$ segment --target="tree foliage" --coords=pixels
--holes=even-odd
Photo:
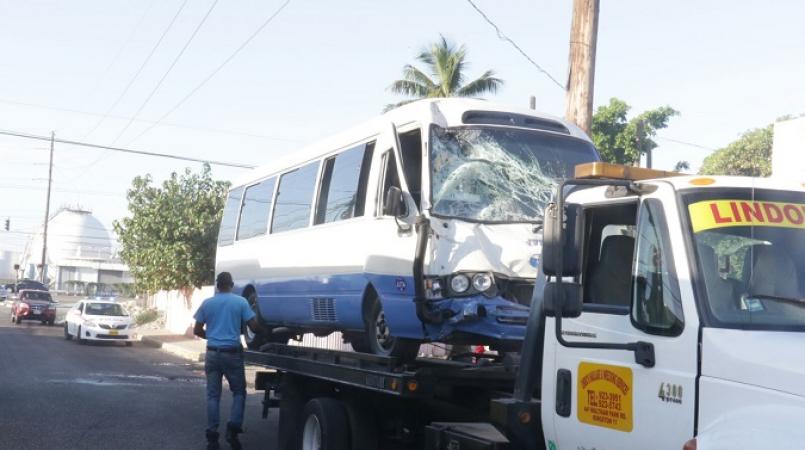
[[[214,262],[218,229],[228,186],[227,182],[216,181],[212,179],[209,165],[205,165],[200,173],[194,173],[187,169],[180,175],[175,172],[159,186],[155,186],[150,175],[136,177],[127,193],[129,216],[113,223],[120,241],[122,258],[129,266],[139,289],[151,293],[161,290],[187,290],[207,284],[211,284],[214,278]]]
[[[670,118],[678,114],[672,107],[665,106],[644,112],[628,120],[627,115],[631,107],[625,102],[616,98],[612,98],[608,105],[600,106],[593,115],[591,128],[592,140],[599,151],[603,160],[607,162],[619,164],[633,164],[639,161],[641,155],[657,147],[656,142],[652,139],[658,130],[666,127]]]
[[[771,161],[773,138],[773,124],[764,128],[760,128],[747,131],[741,137],[724,148],[717,150],[704,159],[699,173],[705,175],[722,175],[771,176]]]
[[[466,83],[466,70],[469,64],[466,58],[467,52],[465,45],[457,47],[441,35],[440,40],[421,50],[416,60],[424,66],[424,70],[409,64],[403,66],[403,78],[395,81],[389,86],[388,90],[393,93],[414,98],[411,100],[406,100],[396,104],[387,105],[385,111],[421,98],[458,97],[477,97],[489,93],[496,93],[503,84],[502,80],[496,77],[494,70],[487,70],[480,77]]]

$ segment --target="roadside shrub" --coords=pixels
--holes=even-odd
[[[137,324],[139,326],[156,321],[160,316],[160,312],[156,309],[146,309],[141,312],[135,316],[135,321]]]

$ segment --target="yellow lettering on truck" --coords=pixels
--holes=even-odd
[[[760,226],[794,228],[805,229],[805,204],[778,202],[738,200],[709,200],[690,204],[688,208],[694,233],[710,229],[737,226]]]

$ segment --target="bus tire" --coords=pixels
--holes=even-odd
[[[246,344],[248,349],[253,350],[259,350],[264,344],[268,342],[265,336],[258,331],[253,330],[247,325],[245,325],[243,330]],[[246,299],[256,316],[256,320],[265,327],[259,308],[256,292],[253,288],[247,287],[244,291],[243,295]]]
[[[418,354],[420,342],[415,340],[399,338],[392,336],[391,331],[386,322],[381,302],[375,297],[368,310],[369,314],[365,321],[366,329],[366,337],[371,354],[382,356],[398,357],[402,362],[407,362],[415,360]]]
[[[324,397],[319,397],[311,400],[307,403],[303,411],[303,417],[301,437],[301,450],[308,450],[320,449],[325,450],[349,450],[349,436],[348,425],[344,406],[336,399]]]

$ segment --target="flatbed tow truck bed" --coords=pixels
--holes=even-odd
[[[516,366],[481,358],[480,363],[462,362],[420,357],[413,362],[402,365],[397,358],[358,353],[268,343],[258,351],[245,351],[245,363],[270,369],[256,373],[256,389],[265,391],[263,414],[265,418],[270,408],[278,406],[280,412],[279,449],[298,449],[301,441],[309,402],[318,399],[334,399],[347,413],[351,444],[347,448],[358,450],[410,448],[443,449],[510,449],[508,438],[490,423],[490,403],[492,399],[510,397],[515,384]],[[325,404],[338,408],[328,400]]]

